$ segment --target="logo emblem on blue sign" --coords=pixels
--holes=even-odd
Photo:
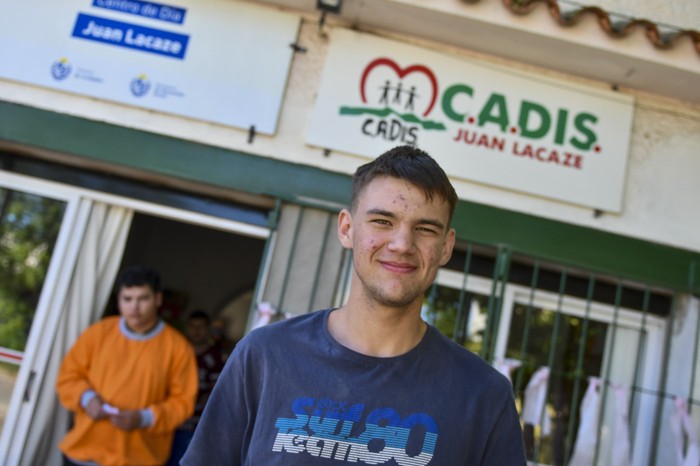
[[[52,64],[51,69],[50,67],[51,74],[55,80],[60,81],[65,79],[71,74],[72,67],[67,58],[61,58]]]
[[[145,74],[142,74],[131,80],[130,85],[130,89],[133,95],[137,97],[141,97],[148,93],[151,86],[150,82]]]

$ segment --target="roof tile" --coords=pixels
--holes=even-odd
[[[687,37],[692,43],[697,54],[700,55],[700,32],[692,29],[680,29],[658,24],[646,19],[637,19],[615,14],[595,6],[578,6],[567,4],[561,4],[556,0],[502,0],[503,4],[513,13],[517,15],[526,15],[532,12],[540,4],[544,4],[552,17],[561,26],[570,27],[579,23],[584,16],[589,15],[595,16],[601,28],[610,36],[614,38],[620,38],[628,36],[638,29],[643,29],[647,38],[657,49],[669,49],[675,46],[683,37]],[[481,0],[461,0],[466,3],[476,3]]]

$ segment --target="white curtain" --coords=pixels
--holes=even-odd
[[[597,442],[597,433],[599,418],[601,399],[600,391],[602,382],[600,378],[594,377],[589,377],[589,384],[580,407],[580,419],[577,437],[572,457],[568,466],[591,466],[595,457]]]
[[[55,390],[55,381],[60,364],[64,355],[83,330],[100,317],[109,297],[120,263],[133,216],[133,210],[94,202],[91,207],[89,216],[65,299],[60,311],[60,317],[50,355],[40,385],[34,395],[37,401],[29,427],[19,466],[33,466],[37,465],[60,466],[62,461],[57,445],[65,434],[68,423],[68,412],[59,405]]]
[[[513,370],[517,369],[522,365],[521,361],[509,358],[497,358],[492,365],[512,383],[512,374]]]
[[[688,411],[687,400],[678,397],[674,399],[675,410],[672,412],[669,420],[672,432],[674,436],[677,460],[677,466],[698,466],[700,463],[700,445]],[[686,443],[686,448],[683,447]]]
[[[616,402],[615,415],[613,427],[613,437],[611,466],[630,466],[631,447],[629,432],[629,417],[628,413],[629,397],[630,388],[624,385],[614,384],[612,387]]]
[[[551,422],[546,405],[546,401],[550,371],[549,367],[539,367],[531,377],[524,394],[523,407],[521,416],[523,423],[535,426],[541,426],[543,436],[548,436],[551,432]]]

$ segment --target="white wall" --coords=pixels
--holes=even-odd
[[[481,203],[696,251],[700,251],[700,209],[697,205],[700,191],[700,105],[674,101],[623,89],[634,96],[636,100],[629,164],[623,211],[619,215],[607,214],[596,218],[589,209],[463,181],[456,181],[457,191],[461,198]],[[0,80],[0,99],[168,135],[301,164],[314,165],[325,169],[350,173],[364,160],[351,155],[334,153],[327,157],[318,149],[306,145],[304,141],[310,121],[327,47],[327,37],[320,32],[316,16],[307,16],[301,28],[299,43],[308,49],[306,53],[297,53],[294,59],[280,117],[277,134],[273,137],[258,135],[253,143],[249,145],[247,132],[222,126],[57,92],[7,81]],[[564,76],[545,70],[538,70],[544,74],[598,87],[606,84],[586,81],[579,77]],[[430,47],[465,55],[495,60],[462,50],[450,49],[439,44],[424,44]],[[509,63],[514,67],[531,70],[535,68]]]

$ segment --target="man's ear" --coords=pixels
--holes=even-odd
[[[159,291],[155,293],[155,298],[156,306],[159,307],[162,305],[163,299],[163,293],[160,291]]]
[[[352,249],[352,216],[348,209],[342,209],[339,214],[338,221],[338,237],[341,244],[344,248],[348,249]]]
[[[443,250],[441,256],[440,262],[440,266],[444,266],[449,260],[452,254],[456,239],[456,232],[454,228],[450,228],[446,235],[445,242],[443,246]]]

